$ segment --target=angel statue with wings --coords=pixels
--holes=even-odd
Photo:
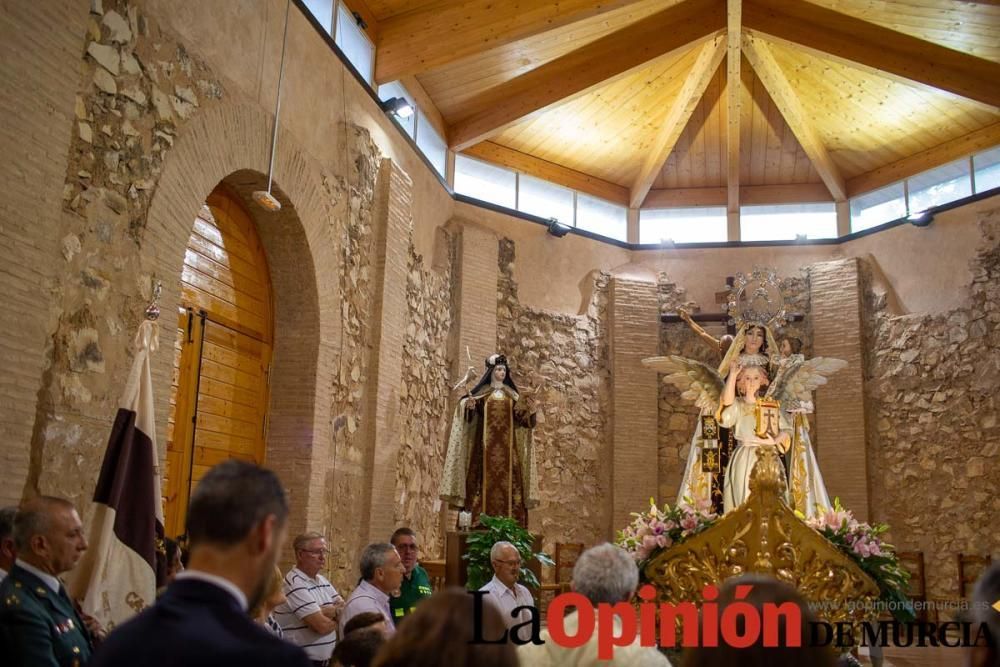
[[[701,410],[678,496],[678,503],[686,498],[696,502],[721,501],[724,514],[740,506],[749,496],[749,479],[762,445],[777,445],[788,473],[789,505],[806,516],[813,516],[819,507],[831,506],[811,445],[803,413],[811,410],[811,392],[826,382],[826,377],[847,365],[843,360],[819,358],[807,360],[800,354],[781,360],[767,353],[779,350],[770,328],[785,323],[783,301],[774,272],[755,269],[751,276],[738,275],[727,308],[739,330],[718,369],[677,355],[644,359],[642,363],[664,374],[664,382],[676,386],[685,400],[691,400]],[[728,452],[719,435],[729,428],[736,446]]]

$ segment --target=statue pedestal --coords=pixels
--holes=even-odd
[[[483,531],[448,531],[446,535],[446,542],[445,585],[464,587],[468,577],[468,561],[463,557],[467,549],[466,545],[468,536],[475,532]],[[535,558],[526,565],[541,582],[541,565]],[[533,550],[536,554],[541,551],[542,539],[540,535],[534,535]]]

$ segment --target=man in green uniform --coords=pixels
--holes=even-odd
[[[427,572],[418,563],[418,548],[415,531],[407,527],[401,527],[394,532],[390,541],[399,554],[401,562],[404,567],[404,575],[400,588],[400,593],[398,597],[390,597],[390,604],[394,623],[398,626],[404,617],[413,612],[420,600],[430,596],[433,592]]]
[[[6,667],[77,667],[89,661],[93,647],[91,634],[71,601],[58,577],[74,568],[88,545],[80,519],[72,504],[61,498],[41,496],[28,502],[18,510],[14,523],[14,536],[17,549],[17,559],[9,574],[0,585],[0,654]]]

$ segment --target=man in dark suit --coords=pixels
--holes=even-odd
[[[190,504],[187,525],[190,547],[189,569],[179,574],[153,606],[112,632],[98,650],[91,665],[95,667],[125,666],[168,667],[287,665],[293,667],[310,667],[303,650],[274,636],[250,619],[246,610],[255,607],[265,592],[287,532],[288,507],[282,486],[274,473],[243,461],[231,460],[214,467],[197,485]]]
[[[15,563],[0,587],[0,655],[5,666],[16,667],[78,667],[89,661],[93,648],[92,637],[82,617],[77,613],[58,576],[74,568],[88,546],[79,517],[73,505],[64,499],[40,495],[18,509],[14,522],[14,538],[18,554]]]

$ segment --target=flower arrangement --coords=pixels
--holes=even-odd
[[[719,517],[711,511],[711,503],[707,501],[694,504],[686,497],[683,502],[672,508],[667,503],[660,509],[651,497],[649,509],[643,513],[631,513],[634,518],[631,524],[619,533],[616,543],[636,560],[641,573],[646,562],[661,549],[667,548],[705,530]]]
[[[834,498],[834,508],[817,508],[823,511],[805,520],[806,524],[817,531],[855,561],[877,584],[881,593],[879,601],[899,622],[911,621],[915,618],[907,593],[910,574],[900,563],[892,545],[885,542],[882,536],[889,528],[884,524],[873,525],[857,521],[851,512],[841,506],[839,498]]]
[[[842,507],[838,498],[834,500],[834,508],[820,508],[817,515],[808,519],[797,512],[797,516],[857,563],[861,569],[877,583],[881,593],[879,601],[897,620],[904,622],[914,619],[912,607],[906,594],[910,574],[901,566],[892,546],[884,541],[883,536],[888,529],[883,523],[873,526],[856,520],[850,511]],[[660,509],[651,497],[649,509],[643,513],[633,513],[633,522],[618,534],[616,543],[636,560],[642,578],[647,563],[662,550],[684,541],[710,527],[719,517],[711,511],[711,502],[693,502],[688,498],[673,508],[666,504]]]

